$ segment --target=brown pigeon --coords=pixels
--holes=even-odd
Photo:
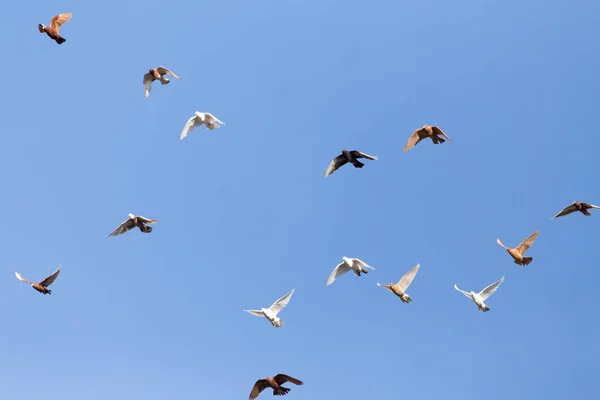
[[[376,160],[379,158],[376,156],[371,156],[365,153],[356,150],[348,151],[344,149],[341,149],[342,154],[339,155],[331,161],[329,165],[325,171],[321,176],[326,177],[330,175],[342,166],[349,162],[356,168],[362,168],[365,164],[357,160],[360,158],[363,158],[371,160]]]
[[[181,80],[181,78],[168,69],[160,65],[157,69],[150,68],[149,72],[144,75],[143,80],[144,87],[145,93],[145,98],[149,98],[148,97],[152,88],[152,84],[155,80],[159,80],[163,86],[170,83],[170,80],[164,75],[170,75],[179,80]]]
[[[21,281],[30,284],[32,288],[43,294],[51,294],[51,290],[46,288],[51,285],[56,279],[60,273],[61,265],[59,265],[58,269],[51,275],[46,278],[42,281],[38,283],[34,283],[29,281],[25,279],[17,272],[15,272],[16,277]]]
[[[45,25],[41,24],[38,25],[38,30],[42,33],[46,33],[50,38],[54,40],[60,45],[67,40],[59,35],[60,27],[65,23],[69,21],[72,17],[72,13],[63,13],[57,15],[52,18],[50,23],[50,27],[46,27]]]
[[[388,290],[395,294],[404,303],[410,303],[412,300],[408,294],[406,294],[406,291],[414,279],[420,267],[420,264],[418,264],[403,276],[396,284],[390,283],[387,285],[382,285],[379,283],[377,283],[378,286],[383,287]]]
[[[406,152],[414,147],[421,141],[424,139],[429,138],[433,141],[434,144],[444,143],[445,139],[440,136],[444,136],[447,140],[452,141],[439,127],[435,126],[424,125],[423,127],[416,130],[413,133],[410,137],[403,151]]]
[[[588,203],[575,201],[572,204],[566,207],[552,218],[552,219],[567,215],[572,213],[578,211],[587,216],[591,216],[591,213],[586,210],[591,209],[600,209],[600,207]]]
[[[273,395],[278,396],[282,396],[287,394],[291,389],[280,386],[286,382],[290,382],[296,385],[303,385],[303,382],[299,380],[284,374],[278,374],[272,378],[268,377],[257,380],[253,387],[248,400],[254,400],[264,389],[269,388],[273,388]]]
[[[130,213],[128,219],[120,224],[112,233],[107,236],[108,237],[116,236],[124,233],[136,227],[138,227],[142,232],[146,233],[150,233],[153,228],[145,224],[153,224],[157,222],[157,220],[148,219],[142,216],[137,216]]]
[[[516,249],[511,248],[507,247],[497,238],[497,243],[501,246],[507,250],[507,251],[513,258],[515,263],[522,266],[528,265],[532,262],[533,258],[531,257],[522,257],[525,253],[531,246],[539,234],[539,229],[530,236],[524,240],[518,245]]]

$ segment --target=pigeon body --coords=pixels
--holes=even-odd
[[[578,211],[579,212],[586,216],[591,216],[592,214],[587,210],[592,209],[600,209],[600,207],[593,205],[589,203],[574,201],[572,204],[566,207],[553,217],[552,219],[567,215]]]
[[[379,158],[376,156],[371,156],[365,153],[356,150],[348,151],[344,149],[341,149],[341,154],[332,160],[327,168],[321,176],[326,177],[330,175],[342,166],[349,162],[356,168],[362,168],[365,164],[357,160],[360,158],[363,158],[371,160],[376,160]]]
[[[477,306],[480,311],[485,312],[489,311],[491,309],[483,302],[488,298],[494,293],[503,281],[505,277],[503,277],[487,287],[478,293],[472,292],[474,291],[468,292],[464,291],[458,288],[456,284],[454,285],[455,289],[462,293],[467,297],[471,299]]]
[[[279,374],[273,377],[266,377],[262,379],[257,380],[253,387],[248,400],[254,400],[261,392],[267,388],[273,388],[273,395],[277,396],[281,395],[282,396],[287,394],[291,389],[281,386],[282,385],[287,382],[292,383],[296,385],[303,385],[303,382],[297,379],[287,375],[283,374]]]
[[[38,29],[41,33],[45,33],[52,39],[56,41],[60,45],[67,40],[60,36],[59,32],[62,25],[67,22],[72,18],[72,13],[63,13],[57,15],[52,18],[49,27],[42,24],[38,24]]]
[[[181,141],[184,138],[193,130],[197,127],[204,124],[208,130],[212,130],[221,126],[219,124],[225,125],[225,123],[221,121],[210,113],[203,113],[196,111],[194,116],[189,119],[183,129],[179,137]]]
[[[404,303],[409,303],[413,300],[405,292],[408,287],[414,279],[420,267],[420,264],[418,264],[403,276],[396,284],[390,283],[386,285],[382,285],[379,283],[377,283],[378,286],[383,287],[388,290],[395,294]]]
[[[152,89],[152,84],[155,80],[159,80],[163,86],[164,85],[169,84],[170,80],[165,75],[170,75],[179,80],[181,80],[181,78],[165,67],[160,66],[157,68],[150,68],[148,73],[145,74],[143,78],[143,82],[145,94],[145,98],[148,98],[150,93]]]
[[[504,248],[511,256],[516,264],[523,266],[529,265],[533,259],[532,257],[524,257],[525,252],[529,249],[539,234],[539,229],[530,236],[524,240],[515,248],[511,248],[507,247],[497,238],[497,243]]]
[[[446,139],[452,141],[439,127],[435,126],[424,125],[422,128],[415,130],[408,140],[407,144],[405,145],[404,152],[406,152],[414,147],[421,141],[424,139],[429,138],[436,144],[444,143]]]
[[[361,276],[362,273],[367,274],[368,272],[367,268],[374,270],[374,268],[368,265],[362,261],[356,258],[349,258],[344,256],[342,262],[336,266],[336,267],[332,272],[326,282],[327,286],[331,285],[335,280],[343,275],[348,271],[352,270],[356,276]]]
[[[30,284],[32,288],[39,292],[43,294],[51,294],[51,290],[47,289],[48,285],[49,286],[55,281],[59,274],[62,267],[59,265],[58,269],[51,275],[46,278],[42,281],[38,283],[34,283],[29,281],[24,278],[17,272],[15,272],[15,276],[21,281]]]
[[[292,290],[280,298],[275,301],[269,308],[262,308],[259,310],[243,310],[245,311],[259,317],[264,317],[275,327],[280,327],[283,325],[284,321],[277,317],[277,316],[289,302],[295,290],[296,289],[292,289]]]
[[[110,237],[120,235],[136,227],[138,227],[140,231],[144,233],[151,233],[153,228],[146,224],[153,224],[157,222],[157,220],[153,220],[142,216],[137,216],[132,213],[128,214],[129,218],[123,222],[111,233],[106,237]]]

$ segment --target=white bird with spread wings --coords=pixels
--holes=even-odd
[[[289,302],[295,290],[296,289],[292,289],[292,290],[280,298],[275,301],[269,308],[262,308],[259,310],[242,310],[254,315],[258,317],[264,317],[268,319],[274,327],[280,327],[283,325],[284,321],[277,317],[277,316]]]
[[[227,125],[223,122],[210,113],[204,112],[205,113],[196,111],[194,116],[189,119],[180,134],[179,138],[182,139],[186,137],[189,133],[197,127],[204,124],[208,130],[212,130],[221,126],[218,124]]]
[[[473,300],[473,302],[477,305],[479,310],[483,312],[489,311],[491,309],[483,302],[488,298],[494,293],[503,281],[505,277],[503,277],[492,284],[488,286],[478,293],[472,292],[474,291],[468,292],[464,291],[458,288],[456,284],[454,285],[455,289],[462,293],[467,297]]]
[[[353,271],[355,275],[360,276],[362,273],[367,274],[368,272],[366,268],[370,269],[375,270],[375,269],[359,259],[355,258],[350,258],[343,256],[343,261],[339,264],[335,268],[330,275],[326,283],[327,286],[331,285],[335,280],[351,270]]]

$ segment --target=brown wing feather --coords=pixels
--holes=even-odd
[[[444,136],[446,139],[452,142],[452,140],[438,127],[433,125],[432,130],[435,134]]]
[[[420,128],[416,130],[412,133],[412,134],[408,140],[406,146],[405,144],[404,152],[406,152],[416,146],[420,141],[429,136],[425,128]]]
[[[250,400],[255,399],[262,391],[268,387],[269,387],[269,385],[265,379],[259,379],[261,380],[257,380],[253,387],[249,397]]]
[[[51,23],[51,27],[58,35],[61,26],[65,23],[69,21],[70,18],[72,18],[72,14],[70,13],[62,13],[64,14],[59,14],[52,18]]]
[[[527,238],[520,243],[516,249],[521,255],[524,255],[525,253],[530,247],[539,235],[539,230],[537,230],[537,231]]]
[[[576,211],[577,209],[575,205],[570,205],[566,207],[553,217],[554,218],[556,218],[570,214]]]
[[[168,74],[172,76],[177,79],[181,80],[181,78],[165,67],[161,66],[160,65],[157,69],[158,72],[162,75]]]
[[[279,374],[272,378],[276,381],[278,385],[282,385],[286,382],[290,382],[297,385],[303,385],[303,382],[297,379],[287,375],[283,374]]]
[[[41,286],[45,287],[49,286],[55,281],[59,274],[61,269],[61,266],[59,266],[57,270],[51,275],[49,276],[39,283]]]

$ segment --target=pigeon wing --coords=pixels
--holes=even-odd
[[[259,310],[242,310],[244,311],[259,317],[264,317],[264,314]]]
[[[417,264],[415,267],[408,272],[401,278],[397,284],[398,288],[403,292],[407,289],[414,279],[420,267],[420,264]]]
[[[52,29],[58,34],[59,34],[60,28],[64,23],[68,22],[71,17],[72,19],[72,13],[63,13],[57,15],[53,17],[50,24]]]
[[[351,269],[345,261],[336,266],[336,267],[332,272],[329,277],[326,283],[327,287],[328,286],[332,283],[338,278],[345,274],[346,273]]]
[[[322,176],[326,177],[330,175],[342,166],[348,162],[348,161],[344,155],[345,154],[342,154],[333,159],[325,171]]]
[[[20,281],[25,282],[29,284],[33,284],[34,283],[27,280],[20,275],[20,273],[16,272],[15,271],[15,275]]]
[[[51,275],[46,278],[42,281],[40,283],[41,286],[46,287],[50,286],[56,279],[60,273],[61,267],[60,265],[57,270]]]
[[[287,375],[283,374],[277,374],[277,375],[273,377],[273,378],[278,385],[281,385],[287,382],[294,383],[292,384],[299,385],[303,385],[303,382],[297,379]]]
[[[149,72],[144,75],[143,80],[144,90],[145,94],[145,98],[149,98],[148,97],[152,89],[152,84],[155,79],[156,79],[152,73]]]
[[[269,387],[269,385],[265,379],[259,379],[261,380],[257,380],[253,387],[248,400],[252,400],[256,398],[262,391],[268,387]]]
[[[205,113],[206,117],[207,116],[214,121],[223,125],[227,125],[222,121],[220,120],[216,117],[210,113]]]
[[[292,289],[291,291],[287,293],[283,296],[275,301],[270,307],[270,310],[276,315],[288,304],[295,290],[296,289]]]
[[[158,72],[162,75],[168,74],[179,80],[181,80],[181,78],[165,67],[161,66],[160,65],[157,69]]]
[[[453,141],[438,127],[433,125],[432,130],[435,134],[444,136],[445,138],[451,142]]]
[[[136,217],[144,223],[147,224],[154,224],[154,223],[158,222],[158,220],[146,218],[147,217],[139,216],[139,215]]]
[[[106,237],[110,237],[120,235],[134,228],[135,226],[134,222],[130,219],[127,219],[127,220],[123,222],[110,234]]]
[[[195,115],[188,120],[179,136],[180,140],[184,138],[193,130],[197,127],[203,124],[203,121],[197,116]]]
[[[352,258],[353,262],[360,266],[374,270],[376,269],[372,267],[367,264],[361,260],[357,258]]]
[[[365,158],[371,160],[378,160],[378,157],[376,156],[372,156],[365,153],[363,153],[359,151],[354,150],[350,153],[356,158]]]
[[[502,277],[502,278],[490,285],[483,289],[479,294],[481,301],[484,301],[492,295],[497,289],[503,281],[505,277]]]
[[[471,299],[472,299],[471,294],[458,288],[456,284],[455,283],[454,287],[456,290],[460,292],[467,297]]]
[[[408,151],[414,147],[422,140],[428,136],[425,128],[420,128],[416,130],[415,130],[409,138],[404,148],[404,152]]]
[[[516,249],[521,255],[524,255],[525,253],[531,246],[538,236],[539,234],[539,230],[535,232],[530,236],[521,242]]]
[[[553,217],[553,219],[556,218],[570,214],[576,211],[577,211],[577,207],[574,205],[570,205],[566,207]]]
[[[600,209],[600,207],[594,205],[589,203],[582,202],[581,204],[585,207],[590,208],[596,209]]]

